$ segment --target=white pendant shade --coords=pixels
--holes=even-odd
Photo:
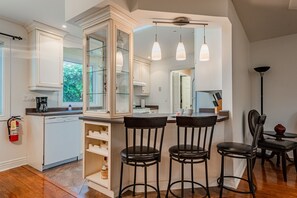
[[[161,60],[161,49],[159,43],[156,41],[155,41],[152,48],[152,52],[151,56],[152,60]]]
[[[123,55],[121,51],[117,51],[116,56],[116,73],[120,73],[122,70],[124,64]]]
[[[176,60],[182,61],[180,60],[186,60],[186,55],[185,48],[183,42],[179,42],[176,50]]]
[[[202,45],[200,51],[200,61],[209,61],[210,57],[209,59],[209,49],[207,44],[205,43],[203,44]]]

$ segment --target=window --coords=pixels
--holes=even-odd
[[[10,39],[0,37],[0,120],[4,120],[8,119],[10,112]]]
[[[82,102],[83,80],[82,79],[82,64],[65,61],[64,60],[63,71],[63,103]]]
[[[82,49],[74,48],[68,48],[64,47],[64,53],[63,74],[63,85],[62,102],[63,106],[67,106],[70,104],[73,106],[81,106],[82,104],[83,82],[83,74],[82,69],[83,71],[82,60]]]

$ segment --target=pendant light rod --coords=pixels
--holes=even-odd
[[[206,44],[205,33],[205,24],[204,27],[204,44]]]

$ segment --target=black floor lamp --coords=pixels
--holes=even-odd
[[[263,79],[264,73],[270,69],[270,66],[262,66],[258,67],[255,67],[254,69],[255,71],[260,73],[261,79],[261,115],[263,115]]]

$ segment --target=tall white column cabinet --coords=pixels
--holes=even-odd
[[[111,6],[107,6],[88,16],[76,22],[81,25],[83,29],[84,44],[84,70],[83,79],[84,83],[83,106],[83,111],[84,117],[90,119],[83,119],[84,149],[83,176],[88,182],[88,186],[93,188],[111,197],[116,197],[119,186],[118,177],[119,179],[120,152],[124,145],[124,129],[121,119],[118,119],[132,114],[132,103],[133,89],[132,85],[133,63],[133,29],[135,22],[134,20],[119,10]],[[99,117],[114,122],[112,123],[98,122]]]

